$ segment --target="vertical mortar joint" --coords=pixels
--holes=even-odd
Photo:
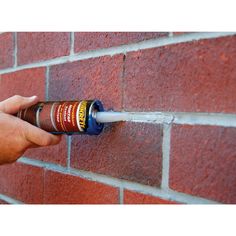
[[[71,32],[70,35],[70,55],[74,55],[74,32]]]

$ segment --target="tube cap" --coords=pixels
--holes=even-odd
[[[91,105],[89,109],[88,120],[88,126],[86,132],[86,134],[95,135],[97,135],[101,133],[104,127],[104,124],[102,123],[98,123],[95,118],[94,116],[94,112],[100,111],[104,111],[103,105],[102,105],[101,101],[97,100],[94,100]]]

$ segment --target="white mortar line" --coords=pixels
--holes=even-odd
[[[218,202],[195,196],[171,190],[164,190],[145,185],[143,185],[136,183],[127,182],[125,185],[125,189],[145,194],[163,199],[185,204],[222,204]]]
[[[170,152],[170,145],[171,129],[171,125],[164,124],[163,129],[163,138],[162,153],[163,151],[162,160],[162,179],[161,188],[164,189],[168,189],[169,187],[169,170]]]
[[[213,113],[185,113],[177,112],[179,113],[175,113],[174,116],[175,117],[173,123],[178,124],[183,124],[196,125],[194,124],[203,125],[212,125],[228,127],[236,127],[236,114]]]
[[[170,190],[167,190],[149,186],[124,180],[118,179],[111,177],[91,172],[79,170],[71,168],[63,167],[59,165],[31,159],[26,157],[21,157],[18,162],[47,169],[50,170],[66,174],[70,174],[76,176],[89,180],[102,183],[108,185],[119,188],[131,190],[150,195],[158,197],[165,199],[179,202],[183,203],[198,204],[216,204],[217,202],[199,197],[194,196]]]
[[[24,69],[39,67],[48,66],[65,63],[70,61],[70,62],[82,60],[104,56],[113,56],[117,54],[125,54],[128,52],[136,51],[144,49],[154,48],[169,45],[181,43],[194,41],[204,39],[209,39],[228,36],[235,35],[236,32],[214,32],[208,33],[202,32],[204,33],[192,33],[180,35],[173,37],[164,37],[153,39],[142,41],[141,42],[124,45],[108,48],[88,51],[75,54],[68,56],[60,57],[53,59],[43,61],[24,65],[19,66],[15,68],[9,68],[0,70],[0,74],[3,74],[13,72]]]
[[[171,190],[167,190],[155,189],[155,188],[144,185],[145,186],[139,186],[141,185],[134,183],[136,184],[131,183],[133,184],[127,184],[126,188],[125,189],[140,193],[147,194],[154,197],[158,197],[165,200],[169,200],[174,202],[186,204],[222,204],[222,203],[215,201],[199,197]]]
[[[1,70],[0,69],[0,74],[4,74],[14,72],[25,69],[28,69],[40,67],[44,67],[54,65],[65,63],[70,61],[70,58],[74,56],[62,56],[64,57],[60,57],[53,59],[47,60],[34,63],[22,65],[20,65],[14,68],[9,68]]]
[[[70,35],[70,55],[74,55],[74,32],[71,32]]]
[[[123,187],[120,187],[119,190],[119,202],[120,204],[124,204],[124,191]]]
[[[178,124],[201,125],[210,125],[217,126],[232,127],[236,127],[236,114],[212,113],[205,113],[183,112],[125,112],[124,115],[126,121],[137,122],[147,123],[162,124],[173,124],[171,123]]]
[[[13,54],[14,59],[14,63],[13,67],[16,68],[17,66],[17,32],[15,32],[13,33],[14,37],[13,35],[14,39],[14,56]]]
[[[8,196],[1,194],[0,195],[0,199],[10,204],[25,204],[23,202],[16,200]]]

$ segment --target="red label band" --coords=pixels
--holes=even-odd
[[[58,131],[67,132],[79,132],[80,130],[77,124],[76,114],[80,103],[78,102],[62,102],[64,103],[60,103],[56,104],[54,109],[53,116],[55,123],[56,128]]]
[[[18,113],[18,117],[26,121],[47,131],[52,132],[85,132],[86,128],[86,121],[88,106],[88,102],[84,100],[82,101],[74,101],[52,102],[42,102],[35,105],[31,107],[21,111]]]

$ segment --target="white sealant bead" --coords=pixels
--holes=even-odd
[[[96,121],[99,123],[103,123],[116,122],[129,120],[127,119],[129,118],[127,113],[125,112],[110,112],[104,111],[106,112],[96,112]]]

